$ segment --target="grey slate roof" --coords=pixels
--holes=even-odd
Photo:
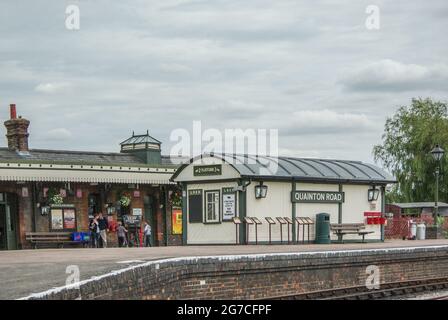
[[[0,148],[0,161],[4,162],[8,161],[41,162],[70,163],[76,164],[80,163],[114,165],[145,165],[145,162],[130,153],[111,153],[101,152],[79,151],[57,150],[35,149],[30,149],[28,154],[20,154],[7,148]],[[162,165],[167,165],[171,166],[175,165],[171,162],[170,158],[166,156],[162,156]]]
[[[242,177],[255,178],[260,178],[276,180],[288,180],[295,179],[305,181],[323,181],[346,182],[381,183],[383,184],[396,182],[395,178],[383,170],[373,165],[360,162],[361,161],[336,160],[286,157],[273,157],[249,155],[207,154],[202,156],[213,156],[221,159],[230,164],[239,172]],[[184,163],[177,171],[173,178],[175,178],[178,174],[186,165]],[[278,163],[277,169],[274,173],[271,168],[275,167],[275,163]],[[199,157],[190,160],[191,162]]]

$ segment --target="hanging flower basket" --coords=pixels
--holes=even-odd
[[[48,203],[51,205],[59,205],[63,204],[63,198],[61,194],[54,188],[50,188],[48,191]]]
[[[131,198],[129,194],[127,193],[123,193],[120,198],[119,200],[120,206],[126,208],[130,206],[131,202]]]
[[[177,208],[181,208],[182,206],[182,200],[181,193],[180,191],[176,191],[172,193],[169,201],[172,207]]]

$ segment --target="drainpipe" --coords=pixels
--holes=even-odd
[[[38,190],[36,182],[31,182],[31,199],[32,213],[33,217],[32,218],[32,232],[36,232],[37,224],[37,206]]]

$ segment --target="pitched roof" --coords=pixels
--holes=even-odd
[[[387,183],[393,183],[397,180],[388,173],[376,166],[358,161],[322,159],[283,157],[248,155],[216,154],[204,154],[204,155],[190,159],[190,163],[199,158],[209,156],[219,158],[233,166],[240,173],[241,177],[270,179],[277,180],[288,180],[295,179],[305,181],[312,181],[321,180],[339,182],[348,182]],[[172,179],[176,178],[179,173],[188,165],[184,163],[177,171]],[[275,172],[271,168],[276,168]]]
[[[120,143],[120,145],[136,144],[147,143],[157,144],[160,145],[161,143],[160,141],[154,138],[147,133],[148,134],[140,135],[134,135],[133,133],[133,136],[127,139]]]
[[[36,149],[30,149],[28,153],[18,153],[7,148],[0,148],[0,162],[15,161],[25,162],[60,163],[77,164],[81,163],[86,164],[124,165],[147,166],[145,162],[131,153],[115,153],[83,151],[56,150]],[[168,156],[162,156],[162,166],[177,166]]]

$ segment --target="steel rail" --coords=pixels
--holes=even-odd
[[[421,293],[431,291],[440,291],[448,288],[448,277],[444,277],[440,278],[427,278],[405,281],[382,283],[379,289],[374,289],[370,290],[365,286],[356,286],[328,289],[303,293],[277,296],[265,298],[265,299],[282,300],[355,300],[378,299],[405,296],[416,293]]]

